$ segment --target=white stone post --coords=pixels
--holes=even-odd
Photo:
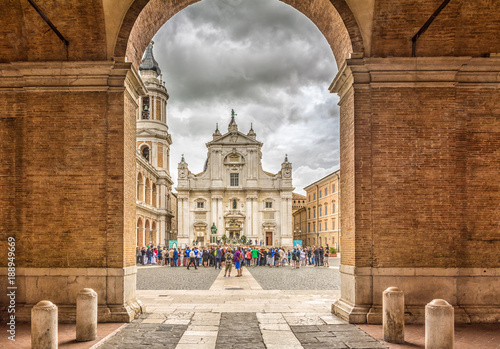
[[[31,349],[58,349],[58,307],[48,300],[39,301],[32,309],[31,314]]]
[[[383,293],[383,340],[392,343],[404,343],[404,293],[396,287],[388,287]]]
[[[442,299],[435,299],[426,305],[425,310],[425,349],[454,349],[454,307]]]
[[[84,288],[77,294],[76,315],[76,341],[91,341],[96,339],[97,333],[97,319],[98,299],[97,294],[92,288]]]

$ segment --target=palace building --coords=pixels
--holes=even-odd
[[[148,94],[139,98],[139,107],[136,119],[137,128],[136,139],[137,152],[136,157],[136,208],[137,246],[154,245],[168,245],[168,240],[175,240],[176,230],[176,199],[172,189],[173,182],[170,175],[170,146],[172,142],[171,136],[168,131],[167,120],[167,103],[169,96],[162,77],[160,68],[153,55],[153,41],[147,47],[139,70]]]
[[[208,153],[203,172],[196,174],[190,172],[183,156],[178,166],[178,241],[181,246],[196,244],[205,245],[223,242],[237,243],[246,238],[246,242],[264,246],[292,246],[292,165],[286,156],[279,172],[275,174],[264,171],[261,162],[263,144],[257,140],[252,126],[247,135],[239,131],[235,119],[235,114],[233,110],[227,133],[221,134],[217,126],[212,141],[207,143]]]
[[[293,228],[293,241],[302,240],[301,246],[305,247],[307,242],[307,212],[306,205],[307,197],[293,192],[293,208],[292,212]]]
[[[307,216],[307,226],[302,228],[301,240],[303,240],[303,246],[313,246],[334,247],[340,252],[341,227],[340,229],[340,169],[303,188],[306,190],[307,204],[302,215],[295,215],[296,221],[298,219],[301,224],[304,224],[304,217]]]

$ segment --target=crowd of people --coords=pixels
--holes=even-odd
[[[264,248],[254,247],[231,246],[200,248],[196,246],[192,248],[186,247],[186,249],[148,246],[143,248],[137,247],[136,251],[137,263],[142,265],[151,264],[158,264],[164,266],[178,267],[182,266],[188,269],[192,266],[196,269],[201,266],[206,267],[212,267],[220,269],[224,264],[227,274],[227,269],[229,264],[229,276],[233,263],[240,276],[241,266],[260,266],[277,267],[290,266],[295,269],[309,265],[316,267],[329,267],[329,258],[330,252],[328,247],[314,247],[286,249],[279,247]]]

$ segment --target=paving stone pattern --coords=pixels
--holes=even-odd
[[[256,313],[222,313],[216,345],[217,349],[247,348],[260,349],[265,349],[265,347],[257,318]]]
[[[309,349],[339,348],[350,349],[383,349],[387,347],[371,337],[357,327],[331,315],[318,316],[309,314],[287,313],[247,313],[239,312],[217,313],[174,312],[169,314],[149,313],[134,321],[104,343],[100,348],[107,349],[117,348],[134,349],[143,347],[154,348],[175,348],[179,349],[202,348],[230,349],[235,348],[270,349],[296,349],[300,348]]]
[[[174,267],[150,266],[140,267],[139,265],[137,275],[137,290],[208,290],[216,279],[220,272],[220,269],[199,267],[197,269],[191,268],[188,270],[184,267]]]
[[[244,268],[244,271],[250,272],[264,290],[340,290],[340,274],[338,269],[334,268],[329,268],[308,266],[297,269],[293,269],[290,267],[276,267],[258,266],[254,267]]]
[[[99,348],[106,349],[113,349],[117,348],[124,349],[134,349],[146,347],[149,348],[159,348],[172,349],[176,348],[181,337],[186,330],[188,326],[186,325],[158,323],[151,323],[145,320],[147,315],[143,315],[141,319],[138,319],[127,325],[115,335],[108,340],[103,344],[99,346]],[[163,318],[162,322],[167,319]]]
[[[330,325],[291,326],[292,330],[304,349],[329,348],[362,349],[382,349],[387,347],[353,325],[345,324]]]

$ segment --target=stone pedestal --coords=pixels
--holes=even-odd
[[[58,307],[49,301],[45,300],[37,303],[31,310],[32,317],[31,322],[31,348],[36,349],[58,349]]]
[[[98,304],[97,293],[90,288],[85,288],[78,293],[76,308],[76,341],[90,341],[96,339],[97,333],[97,322]]]
[[[396,287],[390,287],[383,292],[383,339],[388,342],[393,343],[404,343],[404,295],[402,291]]]
[[[442,299],[436,299],[425,306],[425,349],[454,349],[454,309],[449,303]]]

